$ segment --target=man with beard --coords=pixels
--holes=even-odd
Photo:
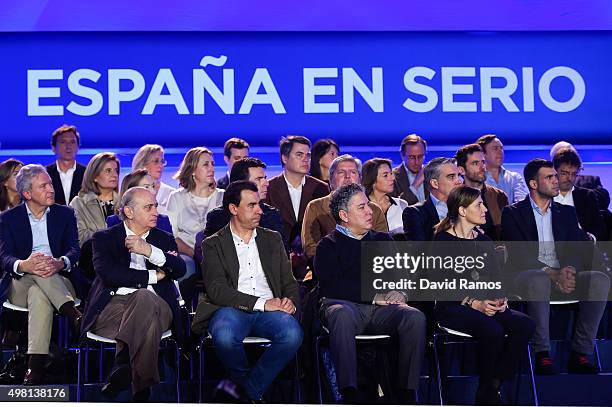
[[[486,184],[486,163],[484,154],[481,147],[477,144],[470,144],[462,147],[458,150],[455,157],[458,165],[464,177],[464,181],[465,185],[475,188],[481,191],[482,200],[488,211],[486,212],[487,220],[485,224],[482,228],[486,235],[493,240],[500,240],[501,228],[501,217],[502,209],[508,205],[508,198],[505,192],[499,189]]]

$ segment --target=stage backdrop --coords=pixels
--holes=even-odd
[[[84,138],[84,145],[92,148],[110,146],[135,147],[154,141],[168,146],[219,145],[230,136],[246,137],[252,145],[273,145],[285,134],[303,134],[312,138],[331,137],[346,145],[397,144],[403,135],[416,131],[436,144],[460,144],[488,132],[496,132],[516,144],[549,143],[553,140],[569,139],[577,143],[608,143],[612,132],[612,91],[608,74],[612,60],[612,32],[532,32],[528,33],[410,32],[207,33],[137,32],[93,33],[0,33],[3,128],[0,132],[2,149],[47,147],[51,130],[64,123],[76,124]]]

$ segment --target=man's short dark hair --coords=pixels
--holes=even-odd
[[[257,193],[258,189],[255,183],[250,181],[243,180],[230,183],[225,192],[223,198],[223,208],[229,212],[229,205],[232,204],[239,206],[241,199],[241,192],[244,190],[252,191]]]
[[[329,205],[330,211],[337,224],[338,223],[339,225],[342,221],[339,215],[340,210],[348,211],[348,205],[350,200],[352,196],[360,192],[365,192],[362,186],[354,183],[349,185],[343,186],[335,190],[332,194]]]
[[[288,157],[289,156],[294,144],[298,143],[301,144],[306,145],[310,148],[312,145],[309,139],[305,137],[301,136],[288,136],[281,139],[280,144],[280,155]],[[284,165],[281,157],[281,163],[284,167]]]
[[[457,166],[465,168],[469,155],[478,152],[483,152],[483,150],[479,144],[473,143],[475,144],[469,144],[461,147],[456,153],[455,158],[457,162]]]
[[[493,134],[488,134],[480,137],[476,142],[482,149],[483,152],[487,151],[485,150],[486,146],[497,138],[497,135]]]
[[[531,187],[529,186],[531,180],[537,180],[538,173],[541,168],[555,168],[551,161],[539,158],[530,160],[525,166],[524,169],[524,179],[530,189]]]
[[[66,133],[71,132],[75,134],[77,145],[80,146],[80,136],[77,130],[76,126],[64,124],[53,132],[52,135],[51,143],[52,147],[56,147],[58,137],[63,134]]]
[[[231,156],[231,150],[232,148],[239,149],[250,149],[248,142],[243,139],[242,139],[234,137],[227,140],[224,145],[224,155],[228,158],[232,157]]]
[[[553,164],[555,169],[559,168],[561,164],[567,164],[571,166],[576,167],[579,169],[582,168],[582,162],[580,157],[576,151],[568,148],[558,150],[560,151],[553,157]]]
[[[416,134],[410,134],[403,139],[401,143],[400,150],[401,156],[405,155],[406,148],[409,146],[414,145],[421,143],[423,146],[426,153],[427,149],[427,142],[421,137]]]
[[[261,168],[266,169],[266,164],[261,160],[257,158],[253,157],[244,157],[234,163],[230,172],[229,180],[232,182],[244,180],[249,180],[249,168]]]

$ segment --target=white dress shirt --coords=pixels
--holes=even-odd
[[[209,197],[205,198],[198,197],[193,195],[184,188],[173,191],[168,200],[167,215],[169,216],[175,238],[179,238],[190,247],[195,247],[195,235],[206,227],[206,217],[209,211],[221,205],[223,200],[224,190],[217,188]]]
[[[230,223],[230,228],[239,263],[238,291],[253,296],[259,297],[254,306],[254,311],[264,311],[264,308],[266,300],[274,298],[261,264],[260,258],[256,241],[257,231],[253,229],[253,233],[248,243],[234,233]]]
[[[151,246],[151,254],[148,258],[142,254],[130,253],[130,268],[138,270],[147,270],[146,265],[146,260],[159,267],[163,266],[167,260],[162,250],[152,245]],[[157,283],[157,270],[148,270],[149,276],[147,289],[152,292],[155,293],[155,292],[151,285]],[[130,287],[119,287],[116,292],[117,295],[126,295],[135,292],[137,289]],[[129,229],[125,223],[124,224],[126,235],[127,236],[137,235]],[[150,232],[148,231],[140,237],[146,240]]]
[[[287,179],[283,171],[283,176],[288,188],[289,193],[296,220],[298,219],[301,197],[303,186],[305,185],[305,181],[306,177],[304,176],[300,184],[297,188],[292,185]]]
[[[394,234],[403,233],[404,230],[403,225],[402,215],[403,211],[408,205],[407,201],[400,198],[390,197],[392,203],[388,210],[387,209],[386,217],[390,234]]]
[[[65,172],[61,170],[58,162],[56,160],[56,165],[60,178],[65,199],[67,205],[70,201],[70,194],[73,177],[74,173],[76,169],[76,160],[72,167]]]
[[[50,211],[48,207],[41,218],[42,219],[37,219],[31,211],[28,205],[26,203],[25,205],[32,233],[32,253],[38,252],[48,256],[54,257],[53,256],[48,238],[47,229],[47,216]],[[25,275],[17,270],[23,260],[15,260],[13,267],[13,271],[19,275]],[[70,260],[65,256],[60,257],[64,262],[66,267],[62,270],[70,270],[71,266]]]
[[[572,188],[567,192],[565,196],[560,192],[558,195],[553,198],[554,201],[561,204],[565,205],[574,206],[573,195],[574,186],[572,186]]]

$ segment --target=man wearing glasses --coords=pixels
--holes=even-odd
[[[407,201],[410,206],[420,202],[424,202],[429,196],[429,192],[424,186],[423,166],[427,148],[427,142],[422,138],[415,134],[407,135],[402,141],[400,151],[403,162],[398,167],[394,168],[395,180],[393,195]]]

